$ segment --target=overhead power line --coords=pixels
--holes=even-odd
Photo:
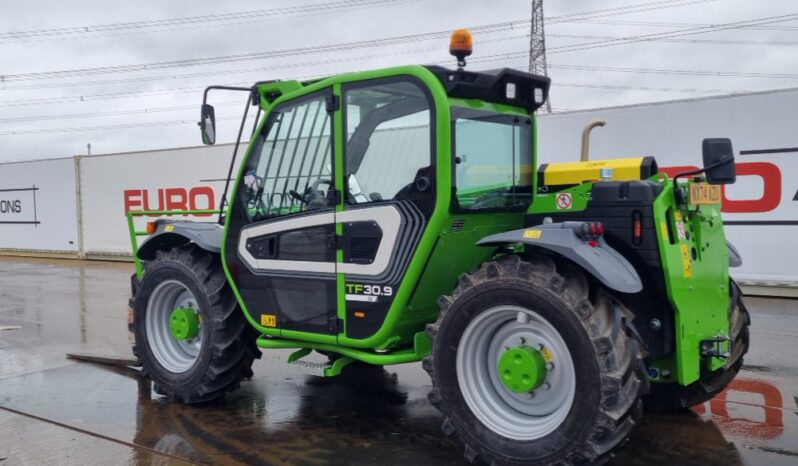
[[[746,92],[741,90],[721,89],[684,88],[674,87],[655,87],[569,82],[556,82],[555,86],[562,87],[628,91],[639,91],[700,94],[732,94]],[[115,125],[77,127],[46,129],[19,130],[0,132],[0,136],[23,135],[37,134],[107,130],[131,129],[145,127],[190,124],[196,124],[195,120],[182,119],[156,122],[146,122]],[[506,62],[527,60],[527,51],[520,51],[477,58],[471,61],[481,62],[502,61]],[[163,108],[162,111],[183,109],[182,107]],[[218,118],[219,121],[236,119],[239,117]],[[118,112],[108,112],[115,114],[126,114],[125,110]],[[235,105],[241,102],[229,102],[224,104]],[[138,109],[137,113],[150,113]],[[195,105],[187,109],[197,108]],[[556,110],[563,111],[563,107]],[[309,79],[314,77],[308,76]]]
[[[164,126],[169,126],[185,124],[191,124],[196,125],[196,120],[177,120],[146,122],[125,124],[84,127],[45,129],[22,130],[8,131],[0,132],[0,136],[25,135],[56,133],[79,132],[103,130],[112,130]],[[226,120],[240,119],[240,117],[229,117],[217,118],[217,121]]]
[[[418,41],[448,38],[450,30],[364,40],[278,50],[255,52],[213,57],[204,57],[127,65],[117,65],[101,67],[52,71],[34,72],[0,75],[0,84],[22,81],[90,76],[116,73],[135,72],[226,63],[269,58],[277,58],[333,52],[347,51],[358,48],[404,44]],[[557,16],[546,21],[562,22],[643,11],[647,9],[662,9],[715,1],[720,0],[695,0],[691,1],[663,0],[657,2]],[[478,34],[526,28],[530,25],[530,19],[516,20],[471,27],[472,33]]]
[[[228,26],[288,17],[315,15],[355,9],[390,6],[397,4],[415,2],[419,0],[347,0],[269,9],[253,10],[184,17],[137,21],[15,31],[0,34],[0,42],[65,39],[108,36],[134,33],[165,32],[211,26]],[[700,3],[704,3],[718,0],[662,0],[652,2],[563,15],[547,18],[548,22],[556,22],[578,20],[628,14]]]
[[[624,15],[663,9],[706,3],[716,2],[721,0],[662,0],[640,4],[635,4],[617,7],[578,13],[567,14],[544,18],[547,25],[567,22],[578,22],[612,16]]]
[[[607,25],[635,26],[652,27],[687,28],[692,27],[710,27],[717,26],[717,24],[707,23],[670,22],[644,21],[616,20],[589,19],[577,20],[573,22]],[[740,26],[739,29],[749,30],[786,31],[793,31],[798,30],[798,26]]]
[[[549,68],[567,70],[590,71],[598,71],[647,74],[679,75],[702,76],[727,77],[765,78],[794,79],[798,78],[798,74],[792,73],[765,73],[749,72],[686,70],[646,68],[611,67],[605,66],[578,65],[549,64]]]
[[[331,13],[373,7],[381,7],[418,1],[419,0],[346,0],[276,8],[211,14],[207,15],[124,22],[18,31],[0,33],[0,42],[65,39],[80,37],[97,37],[127,33],[164,32],[211,25],[225,26],[269,19],[283,19],[287,17],[305,16]]]
[[[685,36],[727,30],[732,30],[737,29],[742,26],[749,26],[762,25],[790,21],[798,19],[798,13],[790,14],[747,20],[724,23],[712,26],[703,26],[684,29],[675,31],[649,34],[606,40],[564,46],[549,49],[549,53],[558,53],[580,51],[591,49],[651,41],[659,39]]]
[[[311,67],[348,62],[377,59],[391,57],[441,51],[441,47],[438,45],[422,48],[411,49],[394,52],[341,57],[329,59],[308,61],[265,66],[205,71],[201,72],[177,74],[110,79],[93,81],[80,81],[48,84],[47,88],[76,87],[86,87],[91,86],[166,80],[175,81],[189,78],[220,75],[240,74],[254,72],[270,71],[295,68]],[[520,34],[480,40],[480,44],[487,44],[529,38],[527,31]],[[0,90],[42,89],[40,84],[23,84],[10,86],[0,86]]]
[[[712,94],[717,94],[721,93],[726,94],[733,94],[742,92],[738,90],[718,89],[684,88],[666,87],[629,86],[625,85],[611,85],[584,83],[558,82],[556,86],[600,89],[617,90],[635,90],[659,92],[672,92],[689,93]]]
[[[197,105],[188,105],[184,106],[160,107],[114,111],[67,114],[51,114],[35,116],[4,118],[0,119],[0,123],[22,123],[43,121],[73,119],[139,114],[153,114],[167,112],[189,110],[197,110]],[[240,105],[241,101],[225,101],[223,102],[214,102],[214,107],[220,107],[236,105]]]
[[[220,56],[176,60],[130,65],[123,65],[43,72],[38,72],[11,74],[0,76],[0,82],[10,82],[98,75],[123,72],[146,71],[174,68],[227,63],[241,61],[269,58],[279,58],[300,55],[313,55],[321,53],[347,51],[359,48],[414,43],[421,40],[426,40],[447,38],[451,32],[447,30],[374,39],[300,47],[295,48]],[[510,21],[473,27],[471,31],[478,34],[516,29],[521,24],[528,24],[529,19],[518,21]]]
[[[715,45],[739,45],[768,46],[793,46],[798,45],[798,41],[771,41],[737,40],[715,39],[689,39],[667,38],[655,38],[646,40],[646,42],[681,43]],[[622,37],[587,35],[563,34],[550,34],[547,36],[552,37],[570,39],[616,40],[622,40]]]
[[[177,93],[198,92],[204,90],[204,87],[187,87],[182,87],[131,92],[118,92],[72,96],[49,97],[30,99],[21,99],[4,101],[0,101],[0,107],[26,106],[42,104],[51,104],[77,102],[89,102],[113,100],[173,94]],[[520,56],[527,56],[528,51],[521,51],[517,52],[507,52],[499,54],[487,55],[471,59],[468,62],[473,64],[492,61],[509,59]],[[225,83],[232,86],[244,86],[251,85],[253,81],[240,81],[238,82]],[[324,76],[314,75],[306,75],[293,78],[298,80],[315,79]],[[433,62],[432,64],[438,64],[445,65],[445,62]]]

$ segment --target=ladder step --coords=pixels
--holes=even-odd
[[[317,363],[306,361],[300,360],[289,362],[288,364],[305,369],[320,373],[323,375],[326,369],[332,368],[332,365],[328,363]]]

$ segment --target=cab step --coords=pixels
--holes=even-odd
[[[289,361],[288,364],[293,366],[298,367],[309,370],[318,373],[323,376],[326,370],[332,368],[332,363],[327,363],[319,362],[319,363],[307,361],[299,360],[294,361]]]
[[[308,348],[303,348],[294,352],[287,358],[287,364],[302,368],[311,372],[315,375],[330,377],[336,376],[340,374],[344,367],[355,361],[355,359],[346,356],[342,356],[331,362],[322,362],[320,363],[301,360],[313,351]]]

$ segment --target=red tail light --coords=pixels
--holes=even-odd
[[[596,242],[596,240],[604,234],[605,228],[603,224],[598,222],[583,222],[580,228],[577,233],[580,238],[585,241],[589,241]]]

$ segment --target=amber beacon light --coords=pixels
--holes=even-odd
[[[451,55],[455,56],[457,60],[458,69],[463,69],[466,64],[465,57],[470,56],[473,50],[473,41],[471,33],[466,29],[458,29],[453,32],[451,36],[449,50]]]

